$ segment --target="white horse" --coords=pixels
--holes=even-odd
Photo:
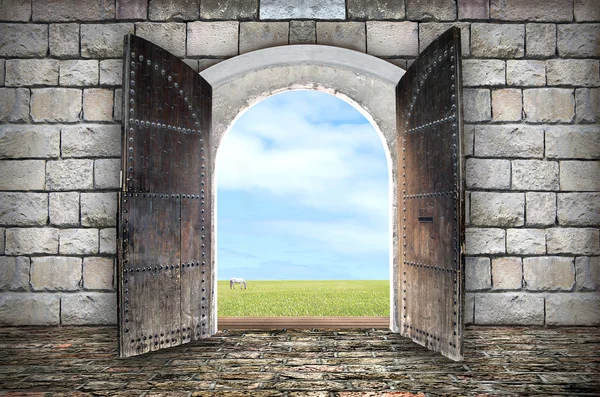
[[[230,281],[230,289],[235,289],[234,284],[240,284],[240,288],[242,285],[245,290],[247,287],[247,285],[244,279],[242,278],[231,278]]]

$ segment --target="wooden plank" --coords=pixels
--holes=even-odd
[[[305,317],[259,317],[255,316],[239,317],[220,316],[218,319],[218,329],[309,329],[320,328],[324,329],[341,328],[378,328],[389,329],[390,325],[390,317]]]

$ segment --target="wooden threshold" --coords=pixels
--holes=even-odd
[[[229,329],[313,329],[318,328],[322,329],[359,328],[378,328],[389,329],[390,323],[390,317],[385,316],[383,317],[228,317],[219,316],[217,320],[218,330]]]

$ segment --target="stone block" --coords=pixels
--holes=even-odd
[[[0,88],[0,122],[29,122],[29,116],[30,94],[29,89],[23,88]]]
[[[116,59],[112,59],[108,60],[104,60],[100,61],[100,85],[107,86],[121,86],[123,81],[122,78],[122,74],[123,64],[122,60]]]
[[[32,6],[33,10],[32,17],[34,21],[52,22],[69,21],[95,21],[110,20],[115,18],[115,13],[114,0],[32,0]]]
[[[58,126],[11,125],[3,125],[0,129],[0,158],[55,158],[59,156],[60,152],[60,131]]]
[[[41,160],[0,160],[0,190],[44,190],[45,186],[45,161]]]
[[[4,0],[0,2],[0,21],[14,21],[29,22],[31,15],[31,0]]]
[[[586,255],[596,255],[600,253],[600,248],[599,243],[600,233],[598,229],[590,228],[552,228],[546,230],[547,250],[548,254],[563,254]]]
[[[463,102],[464,122],[474,122],[489,121],[491,118],[491,108],[490,89],[473,89],[465,88],[463,91]]]
[[[49,27],[49,43],[50,55],[57,58],[75,58],[79,56],[79,43],[80,33],[79,24],[75,23],[67,23],[63,24],[51,24]]]
[[[537,88],[533,89],[527,89],[523,90],[523,104],[525,119],[530,122],[540,122],[544,123],[561,122],[569,122],[573,121],[575,114],[574,90],[567,88]]]
[[[523,255],[538,255],[546,253],[546,237],[544,229],[520,229],[507,229],[506,235],[507,254]]]
[[[183,59],[183,62],[190,67],[195,71],[198,72],[198,60],[192,59]]]
[[[471,125],[464,125],[463,130],[463,151],[464,156],[473,156],[474,152],[474,142],[475,126]]]
[[[24,193],[18,192],[0,192],[0,224],[14,226],[42,226],[46,225],[48,217],[48,195],[45,193],[34,193],[28,192]]]
[[[120,182],[121,160],[117,158],[118,159],[103,159],[95,160],[94,169],[94,185],[96,189],[116,189],[120,188]]]
[[[546,65],[543,61],[533,60],[508,60],[506,65],[507,71],[507,84],[513,86],[523,86],[527,87],[532,86],[544,86],[546,83]]]
[[[60,86],[83,86],[96,85],[98,84],[99,64],[97,60],[65,60],[60,62]]]
[[[531,126],[518,124],[510,125],[490,125],[476,126],[475,131],[475,156],[479,157],[524,158],[542,158],[544,153],[544,129],[539,126]]]
[[[4,59],[0,59],[0,86],[4,86],[5,82],[5,65],[6,61]]]
[[[316,35],[317,43],[321,45],[326,45],[340,47],[362,52],[366,52],[366,39],[365,26],[364,22],[317,22],[316,27]]]
[[[140,22],[135,24],[136,35],[150,41],[178,57],[184,57],[186,54],[186,23],[164,23]],[[201,22],[192,22],[196,24]],[[188,41],[191,39],[188,35]]]
[[[46,56],[48,48],[48,29],[46,24],[26,24],[0,23],[0,57],[42,57]]]
[[[80,29],[81,41],[81,56],[84,58],[119,58],[123,56],[124,35],[130,33],[134,33],[134,23],[115,23],[113,24],[83,24]],[[139,31],[135,31],[139,36],[144,37]],[[154,42],[159,45],[161,43]]]
[[[559,225],[570,226],[595,226],[600,225],[600,193],[559,193],[557,196],[557,216]]]
[[[290,21],[289,44],[316,44],[316,25],[315,21]]]
[[[490,0],[491,12],[491,18],[508,21],[571,21],[573,13],[573,5],[571,1],[557,0],[530,0],[526,1],[514,0]]]
[[[30,261],[29,257],[0,256],[0,290],[23,291],[29,290],[29,279]]]
[[[434,40],[447,30],[454,26],[461,28],[461,54],[467,57],[470,53],[470,24],[457,22],[453,23],[447,23],[434,22],[430,23],[419,23],[419,51],[422,52]]]
[[[148,8],[148,0],[116,0],[116,20],[144,20],[147,18]]]
[[[79,192],[57,192],[49,194],[49,210],[50,224],[58,226],[79,226],[79,221],[80,210],[79,201]]]
[[[289,29],[289,22],[240,22],[239,43],[239,52],[244,53],[266,48],[284,45],[288,45]],[[364,35],[364,28],[363,30],[363,37]]]
[[[600,21],[600,7],[598,7],[597,0],[574,0],[574,11],[575,21],[579,22],[590,21]]]
[[[557,161],[534,160],[512,160],[512,189],[517,190],[559,190],[559,165]]]
[[[600,289],[600,256],[591,257],[585,256],[583,257],[577,257],[575,260],[576,282],[576,291],[596,291]]]
[[[117,202],[117,193],[81,193],[81,222],[82,226],[95,227],[101,227],[116,226]]]
[[[87,290],[113,290],[114,270],[114,259],[110,258],[96,257],[88,257],[83,259],[83,287]]]
[[[457,15],[456,8],[456,0],[406,0],[406,17],[410,20],[427,21],[431,20],[442,21],[455,20]]]
[[[475,324],[484,325],[542,325],[544,321],[544,297],[539,294],[511,293],[480,293],[475,295]]]
[[[524,225],[525,198],[523,193],[507,193],[485,192],[471,192],[471,224],[479,226],[490,226],[501,227],[520,226]]]
[[[62,154],[64,158],[73,157],[117,157],[121,155],[121,144],[120,140],[121,136],[121,125],[90,124],[79,124],[81,125],[66,126],[61,129],[62,141]]]
[[[595,159],[600,158],[600,130],[600,126],[582,125],[571,126],[561,125],[559,126],[547,126],[545,131],[546,141],[546,157],[550,158],[571,159]]]
[[[0,255],[4,255],[5,247],[5,228],[1,228],[0,226]]]
[[[485,19],[489,19],[489,0],[458,0],[458,20]]]
[[[464,313],[464,321],[465,325],[473,324],[474,320],[474,301],[475,301],[474,297],[475,293],[465,293],[464,310],[463,315]]]
[[[81,284],[82,272],[82,262],[81,258],[71,257],[45,256],[47,257],[33,257],[31,260],[31,278],[30,280],[32,288],[36,291],[73,291],[78,290]]]
[[[393,1],[381,0],[346,0],[347,5],[348,19],[371,19],[375,20],[382,19],[405,19],[405,0],[397,0]]]
[[[114,98],[113,119],[116,121],[121,121],[122,111],[122,89],[115,89]]]
[[[93,160],[83,159],[81,160],[69,159],[64,160],[48,161],[46,169],[46,188],[51,191],[78,190],[85,190],[93,188]]]
[[[499,89],[492,91],[492,119],[495,121],[520,121],[522,116],[522,91],[519,89]]]
[[[258,14],[258,0],[238,0],[234,1],[212,0],[204,0],[200,2],[200,19],[224,19],[237,20],[256,19]]]
[[[33,325],[42,326],[58,326],[60,323],[60,298],[58,294],[36,293],[6,293],[0,295],[0,325],[19,326],[29,326]]]
[[[31,100],[31,116],[34,122],[74,122],[78,121],[81,113],[82,91],[80,89],[64,88],[41,88],[39,89],[32,89]]]
[[[149,20],[154,21],[170,21],[168,20],[180,21],[197,20],[199,16],[199,0],[149,0],[148,13]]]
[[[577,294],[569,293],[553,293],[546,296],[546,324],[552,326],[560,326],[564,325],[577,326],[591,326],[600,324],[600,296],[595,293],[581,293]]]
[[[506,190],[510,189],[511,179],[511,165],[509,160],[499,159],[490,159],[468,158],[466,161],[466,186],[470,189],[495,189]]]
[[[553,59],[547,61],[547,85],[565,85],[590,86],[596,86],[600,84],[600,61],[591,59]]]
[[[296,19],[318,19],[337,20],[346,18],[346,5],[344,0],[290,0],[283,2],[280,0],[260,0],[260,10],[259,19],[265,20]]]
[[[576,109],[576,123],[586,122],[596,123],[600,122],[600,88],[585,88],[581,89],[576,89],[575,93]]]
[[[64,325],[113,325],[117,323],[117,300],[116,293],[93,293],[88,293],[68,294],[62,295],[61,314],[61,323]]]
[[[522,58],[524,55],[525,39],[525,27],[521,24],[474,23],[471,26],[471,54],[476,57],[516,58]]]
[[[497,290],[520,290],[522,287],[522,260],[518,257],[501,257],[492,259],[492,289]]]
[[[10,59],[6,61],[6,67],[5,86],[20,86],[43,85],[58,85],[59,65],[59,61],[51,59]]]
[[[83,93],[83,117],[85,121],[112,121],[113,117],[114,93],[112,89],[98,88],[92,88],[88,89],[85,89]]]
[[[418,23],[406,21],[402,22],[372,21],[366,21],[367,53],[376,56],[408,56],[410,57],[418,55]],[[316,40],[319,41],[319,36]]]
[[[526,54],[528,58],[545,58],[554,57],[556,50],[556,25],[552,24],[536,23],[530,23],[526,25]]]
[[[187,56],[231,56],[239,54],[238,53],[239,21],[204,22],[201,21],[197,22],[191,22],[187,24]]]
[[[557,43],[558,55],[561,57],[600,57],[600,23],[591,23],[589,24],[563,24],[557,25]]]
[[[600,162],[596,161],[560,161],[560,184],[561,190],[582,191],[600,191]]]
[[[526,226],[545,226],[554,225],[556,217],[556,196],[554,193],[532,192],[526,192]]]
[[[114,228],[106,228],[100,230],[100,251],[99,249],[100,254],[117,254],[116,242],[117,233]]]
[[[506,82],[506,66],[504,60],[490,60],[464,59],[462,62],[463,84],[465,87],[480,86],[491,86],[504,85]]]
[[[481,257],[467,257],[465,260],[465,289],[468,291],[473,291],[486,290],[491,288],[491,272],[490,259]]]
[[[505,230],[498,228],[467,228],[465,234],[466,253],[469,255],[486,254],[505,254]]]
[[[10,228],[6,229],[5,254],[10,255],[50,254],[58,254],[58,239],[59,233],[58,229],[48,228]]]
[[[98,229],[60,229],[59,246],[59,253],[62,255],[82,255],[97,254],[99,245]]]

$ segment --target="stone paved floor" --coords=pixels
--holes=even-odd
[[[294,331],[221,331],[213,338],[136,358],[120,359],[116,356],[116,327],[67,327],[57,328],[0,328],[0,396],[28,395],[39,396],[119,395],[128,396],[196,396],[215,395],[238,396],[347,396],[472,395],[600,395],[600,328],[508,328],[468,327],[466,333],[464,362],[453,362],[386,330]]]

